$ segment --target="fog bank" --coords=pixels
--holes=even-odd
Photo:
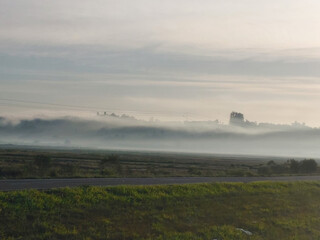
[[[297,123],[290,125],[277,125],[268,123],[260,124],[247,122],[243,125],[230,125],[222,124],[217,121],[195,122],[173,122],[143,121],[127,116],[115,116],[98,117],[92,120],[68,117],[49,119],[41,118],[16,120],[0,117],[0,144],[19,144],[40,146],[75,147],[81,147],[103,149],[123,149],[173,151],[231,154],[248,154],[295,157],[320,157],[320,129],[308,127]]]

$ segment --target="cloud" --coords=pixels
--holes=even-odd
[[[42,74],[46,73],[50,78],[50,73],[59,74],[81,74],[85,73],[98,74],[124,74],[152,76],[161,75],[212,75],[257,76],[272,77],[276,76],[285,77],[320,77],[320,60],[316,60],[311,58],[302,58],[298,61],[294,61],[293,57],[279,54],[278,58],[272,57],[263,60],[261,54],[251,55],[251,57],[244,56],[240,59],[236,51],[219,52],[218,56],[207,56],[173,53],[160,51],[157,47],[136,49],[137,50],[108,50],[104,48],[93,48],[81,46],[69,48],[47,47],[38,48],[23,49],[16,53],[12,52],[8,53],[0,53],[1,72],[8,75],[14,75],[24,70],[23,74]],[[234,59],[229,57],[233,55]]]
[[[73,45],[77,44],[110,46],[125,48],[137,48],[152,44],[161,43],[176,48],[177,46],[196,47],[202,46],[206,51],[214,49],[255,48],[281,49],[286,48],[310,48],[318,46],[320,35],[318,27],[320,21],[318,15],[320,4],[314,0],[309,0],[303,3],[297,0],[291,1],[286,0],[280,1],[273,0],[266,3],[257,2],[252,0],[245,0],[239,4],[236,0],[216,1],[204,0],[197,2],[191,0],[183,1],[157,0],[150,2],[146,0],[138,0],[133,3],[129,0],[87,1],[89,0],[49,1],[36,0],[22,1],[1,0],[0,21],[0,42],[12,42],[36,45],[42,44],[53,45]]]

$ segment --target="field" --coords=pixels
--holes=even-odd
[[[320,239],[320,182],[276,183],[260,182],[247,184],[241,183],[227,183],[180,185],[152,186],[86,187],[57,189],[42,191],[34,190],[0,193],[0,239],[93,239],[132,240],[139,239],[178,240],[247,239],[255,240],[294,239]],[[243,232],[239,228],[249,231],[252,235]]]
[[[6,179],[11,178],[49,178],[82,177],[157,177],[180,176],[266,176],[278,175],[309,174],[320,174],[319,168],[315,167],[314,171],[307,172],[291,171],[286,158],[244,156],[193,154],[171,153],[115,151],[64,150],[42,149],[9,149],[2,148],[0,151],[0,178]]]

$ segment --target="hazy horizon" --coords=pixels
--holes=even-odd
[[[173,150],[271,154],[295,154],[303,156],[320,156],[317,146],[319,137],[320,115],[319,107],[320,103],[320,16],[320,2],[313,0],[302,1],[294,0],[272,0],[267,2],[226,0],[175,1],[83,0],[56,1],[42,0],[17,1],[0,0],[0,107],[2,143],[25,142],[34,144],[47,142],[53,145],[69,145],[139,148]],[[142,120],[138,123],[117,123],[97,120],[97,111],[101,112],[131,115]],[[229,116],[232,111],[242,112],[250,122],[251,127],[229,127]],[[278,124],[273,126],[255,124],[254,122]],[[219,120],[222,124],[204,123]]]
[[[281,125],[266,123],[243,122],[239,125],[222,124],[216,121],[203,122],[199,121],[174,122],[158,121],[144,121],[129,117],[96,116],[96,118],[89,119],[72,117],[56,118],[42,118],[14,120],[0,117],[0,145],[8,144],[59,147],[74,147],[98,149],[111,149],[182,152],[221,154],[232,154],[255,155],[313,158],[320,158],[320,152],[318,148],[320,142],[319,138],[320,128],[312,128],[301,124]]]

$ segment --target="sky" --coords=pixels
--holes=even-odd
[[[311,126],[320,126],[320,28],[320,2],[316,0],[271,0],[267,1],[245,0],[105,0],[14,0],[0,0],[0,116],[19,117],[30,117],[66,115],[89,117],[95,115],[97,111],[125,113],[147,119],[154,118],[161,120],[220,120],[227,123],[231,111],[241,111],[250,121],[281,123],[304,122]]]

